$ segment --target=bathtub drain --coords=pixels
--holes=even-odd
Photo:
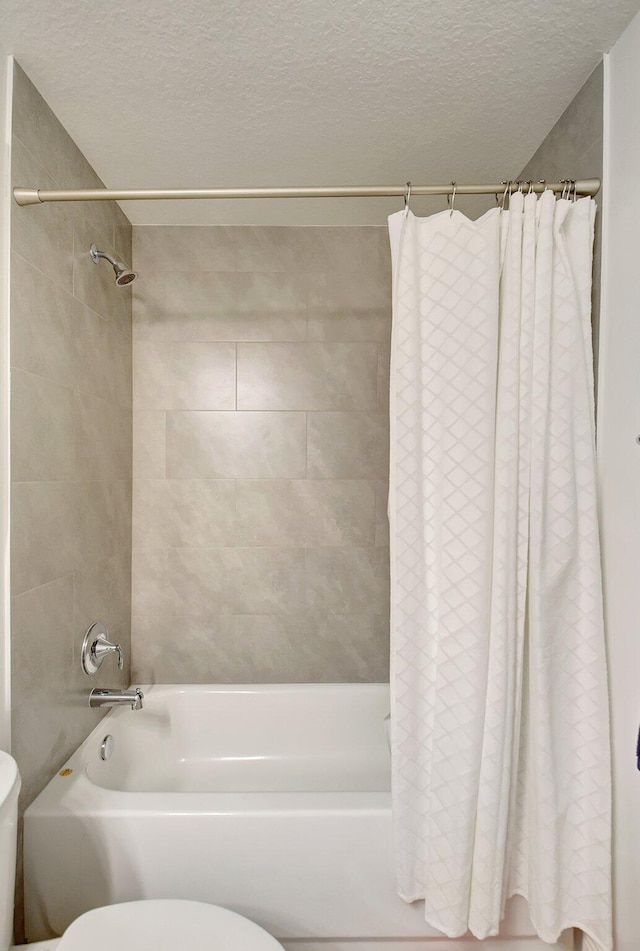
[[[112,735],[106,735],[103,740],[100,747],[100,757],[104,762],[112,755],[114,747],[114,740]]]

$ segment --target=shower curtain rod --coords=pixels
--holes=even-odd
[[[376,185],[372,186],[269,187],[230,188],[152,189],[44,189],[17,187],[13,188],[13,196],[18,205],[24,206],[49,202],[84,201],[102,201],[212,199],[295,198],[404,197],[408,191],[408,185]],[[410,185],[410,197],[422,196],[503,194],[510,185],[512,191],[520,187],[527,191],[542,192],[546,189],[556,192],[561,192],[570,186],[570,192],[579,196],[594,196],[599,191],[601,183],[598,178],[574,181],[568,180],[553,183],[539,182],[502,182],[498,184],[476,184]]]

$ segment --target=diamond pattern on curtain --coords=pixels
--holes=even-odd
[[[494,209],[474,223],[458,211],[420,219],[402,212],[389,218],[395,276],[391,370],[391,471],[390,475],[393,804],[399,894],[407,901],[424,900],[426,920],[452,938],[470,931],[479,938],[497,934],[507,898],[516,892],[528,899],[532,923],[542,939],[554,942],[565,927],[581,927],[601,950],[611,947],[609,732],[596,497],[590,303],[594,202],[588,198],[572,203],[545,192],[542,196],[514,194],[508,213]]]

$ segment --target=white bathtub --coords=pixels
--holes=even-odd
[[[447,940],[424,923],[421,904],[407,905],[395,894],[392,863],[389,753],[382,721],[389,710],[388,685],[270,685],[262,686],[146,686],[144,710],[115,709],[98,726],[25,813],[26,934],[31,942],[58,935],[81,913],[104,904],[143,898],[187,898],[217,903],[244,914],[267,929],[292,951],[386,951],[496,949],[516,951],[550,947],[535,940],[523,903],[513,902],[504,929],[505,938],[479,944],[471,939]],[[114,738],[114,752],[106,762],[100,759],[100,746],[107,733]]]

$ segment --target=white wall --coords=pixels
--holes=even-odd
[[[614,777],[614,852],[615,948],[619,951],[635,951],[640,948],[640,772],[636,770],[635,749],[640,713],[640,443],[640,298],[640,55],[640,19],[638,15],[618,41],[606,60],[604,170],[605,203],[598,429],[606,615],[611,699]]]
[[[9,268],[10,188],[11,95],[13,61],[0,43],[0,284],[0,748],[10,750],[10,633],[9,620],[9,368]]]

